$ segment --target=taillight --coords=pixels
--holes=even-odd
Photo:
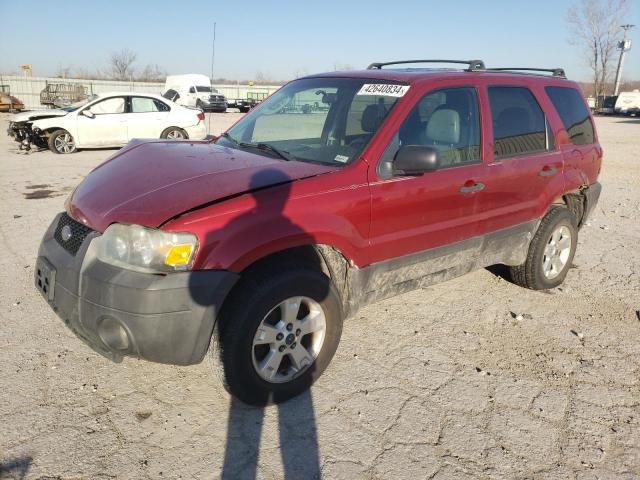
[[[197,114],[197,117],[199,121],[203,121],[204,119],[204,113],[201,112]]]

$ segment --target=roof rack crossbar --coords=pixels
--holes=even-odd
[[[461,64],[469,65],[467,71],[481,71],[485,70],[485,63],[481,60],[455,60],[433,59],[423,59],[421,60],[407,60],[388,62],[372,63],[366,68],[370,70],[375,69],[381,70],[383,66],[403,64],[420,63],[438,63]]]
[[[543,72],[547,72],[552,74],[552,76],[557,77],[566,78],[565,72],[563,68],[554,68],[550,69],[536,68],[531,68],[527,67],[523,68],[515,67],[502,67],[498,68],[489,68],[485,70],[490,71],[524,71]]]

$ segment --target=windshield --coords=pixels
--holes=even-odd
[[[216,143],[233,148],[248,149],[255,153],[295,160],[336,165],[344,165],[356,159],[376,133],[397,100],[407,92],[408,86],[393,82],[367,79],[345,78],[312,78],[292,81],[263,102],[234,126],[223,136],[218,139]]]
[[[71,104],[68,106],[61,109],[68,112],[76,111],[74,110],[76,110],[91,102],[97,98],[97,94],[92,94],[85,99]]]
[[[212,88],[209,86],[196,86],[196,91],[199,92],[212,92]]]

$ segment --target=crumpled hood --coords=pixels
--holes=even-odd
[[[336,170],[336,167],[292,161],[286,161],[219,146],[209,142],[150,141],[135,140],[89,174],[75,190],[68,205],[69,214],[95,230],[102,232],[112,223],[128,223],[157,227],[182,213],[233,195]]]
[[[64,116],[68,114],[69,112],[59,109],[41,109],[43,110],[38,110],[22,112],[14,115],[10,117],[10,121],[17,122],[23,122],[37,119],[42,118],[47,118]]]

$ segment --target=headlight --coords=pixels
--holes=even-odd
[[[97,239],[98,245],[98,258],[103,262],[116,266],[138,271],[152,273],[182,271],[190,268],[197,248],[197,239],[193,234],[168,232],[136,225],[113,224],[106,229],[102,236]]]

